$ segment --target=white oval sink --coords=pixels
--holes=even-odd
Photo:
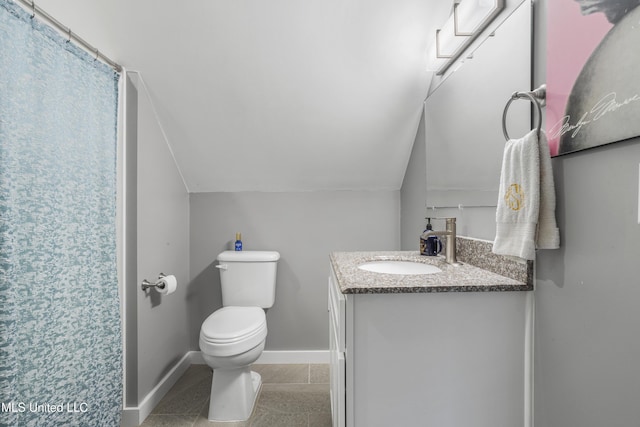
[[[441,272],[441,269],[433,265],[408,261],[380,260],[382,261],[374,261],[368,262],[358,265],[358,268],[367,271],[379,273],[409,275],[432,274]]]

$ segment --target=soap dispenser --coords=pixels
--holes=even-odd
[[[442,251],[443,247],[442,241],[436,236],[430,236],[425,239],[423,234],[433,230],[431,223],[431,217],[426,217],[427,225],[420,238],[420,254],[427,256],[436,256]]]
[[[425,218],[428,222],[425,229],[420,237],[419,241],[420,243],[420,254],[423,255],[427,255],[426,251],[426,239],[425,239],[421,236],[428,231],[432,230],[432,226],[430,222],[432,218]]]

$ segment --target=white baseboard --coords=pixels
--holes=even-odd
[[[137,407],[124,407],[122,413],[121,427],[131,427],[138,426],[143,423],[146,418],[165,395],[192,364],[193,352],[188,352],[182,358],[145,397]]]
[[[317,350],[315,351],[264,351],[260,357],[256,362],[256,364],[325,364],[329,363],[329,350]],[[191,364],[205,364],[200,351],[191,351]]]
[[[206,364],[200,351],[189,351],[183,357],[145,397],[137,407],[125,407],[122,412],[122,416],[121,427],[134,427],[142,424],[147,417],[164,396],[185,372],[190,365],[199,365]],[[316,351],[264,351],[260,357],[256,362],[258,364],[324,364],[329,363],[329,350],[318,350]]]

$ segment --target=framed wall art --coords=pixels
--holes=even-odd
[[[546,129],[552,157],[632,138],[640,135],[640,6],[640,0],[553,0],[548,2],[547,100],[546,117]]]

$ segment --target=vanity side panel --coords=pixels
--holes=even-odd
[[[347,371],[351,370],[353,386],[347,385],[347,394],[354,400],[350,406],[353,423],[347,426],[368,427],[396,425],[401,419],[404,426],[450,426],[505,427],[522,426],[524,417],[525,327],[526,292],[507,292],[503,293],[470,293],[349,295],[351,303],[347,305],[347,317],[352,323],[347,325]]]
[[[345,427],[352,427],[356,426],[355,413],[355,396],[357,393],[357,388],[355,384],[355,364],[353,364],[355,337],[354,318],[356,311],[356,300],[355,295],[344,295],[346,304],[345,309],[345,336],[346,340],[345,355],[345,384],[346,399],[345,422]]]
[[[345,371],[345,297],[340,291],[332,269],[330,275],[328,282],[328,299],[329,303],[330,331],[330,397],[333,427],[345,427],[346,394],[345,387],[346,376]]]

